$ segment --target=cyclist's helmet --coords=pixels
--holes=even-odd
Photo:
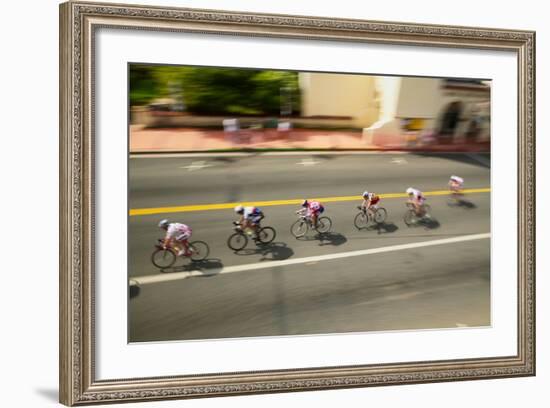
[[[234,209],[234,210],[237,214],[241,214],[245,211],[244,210],[243,206],[239,205],[237,205]]]
[[[369,192],[368,191],[364,191],[362,195],[362,196],[366,198],[367,196],[368,198]]]
[[[167,228],[169,224],[169,220],[168,219],[164,219],[159,222],[158,227],[161,228],[165,229]]]
[[[414,193],[414,189],[412,187],[408,187],[410,188],[407,188],[406,193],[409,194],[409,195]]]
[[[307,207],[308,203],[308,201],[306,198],[304,201],[303,199],[301,206],[303,207]]]

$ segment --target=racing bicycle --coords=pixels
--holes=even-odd
[[[311,218],[309,215],[299,214],[299,218],[291,226],[291,234],[296,238],[302,237],[307,234],[310,229],[314,229],[319,233],[325,233],[329,232],[332,226],[332,222],[330,218],[326,216],[319,217],[317,220],[317,224],[315,227]]]
[[[373,222],[377,224],[382,224],[386,221],[387,217],[387,212],[385,208],[381,207],[372,207],[368,210],[363,206],[358,206],[359,211],[356,215],[354,219],[354,224],[356,228],[360,230],[368,227]]]
[[[404,215],[404,220],[405,224],[409,227],[414,226],[419,224],[423,221],[431,219],[431,207],[427,204],[422,204],[423,213],[425,213],[421,216],[417,215],[414,205],[408,202],[406,203],[407,209]]]
[[[229,248],[235,251],[239,251],[243,249],[247,246],[249,240],[251,239],[258,245],[265,245],[270,243],[276,238],[276,232],[274,228],[268,226],[264,227],[258,226],[258,230],[256,234],[252,228],[245,228],[244,230],[238,222],[234,222],[235,227],[234,232],[228,239],[227,243]]]
[[[163,239],[159,239],[151,256],[151,261],[157,268],[164,269],[173,266],[178,256],[178,251],[171,246],[165,247]],[[188,244],[190,255],[182,255],[180,256],[190,258],[192,262],[202,261],[208,257],[210,250],[208,244],[202,241],[193,241]]]

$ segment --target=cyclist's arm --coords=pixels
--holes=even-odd
[[[172,241],[172,238],[168,232],[165,236],[163,243],[164,247],[169,247]]]

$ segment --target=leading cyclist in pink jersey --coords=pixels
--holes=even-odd
[[[317,221],[319,214],[324,213],[324,206],[320,202],[316,201],[308,201],[306,198],[302,203],[302,208],[296,212],[299,214],[304,214],[311,218],[314,227],[317,228]]]
[[[406,191],[408,198],[408,203],[412,204],[414,208],[415,212],[417,216],[422,217],[425,215],[425,209],[424,205],[426,200],[423,194],[420,190],[410,187]]]
[[[192,229],[188,226],[181,223],[171,222],[166,219],[159,222],[158,227],[166,231],[166,233],[163,244],[165,248],[172,247],[178,251],[177,256],[190,256],[191,254],[188,241],[192,234]]]

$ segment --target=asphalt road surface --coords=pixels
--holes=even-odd
[[[130,210],[142,214],[129,216],[129,341],[152,341],[420,329],[490,326],[490,156],[475,154],[304,154],[277,155],[148,157],[130,159]],[[192,240],[204,240],[211,246],[208,260],[195,264],[180,258],[174,267],[161,271],[152,265],[150,258],[156,240],[163,235],[157,224],[164,217],[193,227]],[[266,215],[262,225],[275,227],[277,235],[272,244],[260,247],[252,243],[236,254],[226,246],[235,218],[232,208],[210,209],[212,204],[255,202],[270,202],[261,207]],[[295,239],[289,232],[299,206],[285,201],[312,197],[327,198],[325,215],[333,221],[331,232],[320,236],[312,231],[303,239]],[[367,189],[392,198],[382,198],[381,205],[389,212],[386,223],[372,230],[358,230],[353,223],[362,192]],[[428,196],[433,220],[411,228],[404,225],[405,198],[390,195],[404,192],[409,185],[436,194]],[[465,205],[450,208],[445,191],[451,173],[465,178],[465,188],[478,191],[465,196]]]

